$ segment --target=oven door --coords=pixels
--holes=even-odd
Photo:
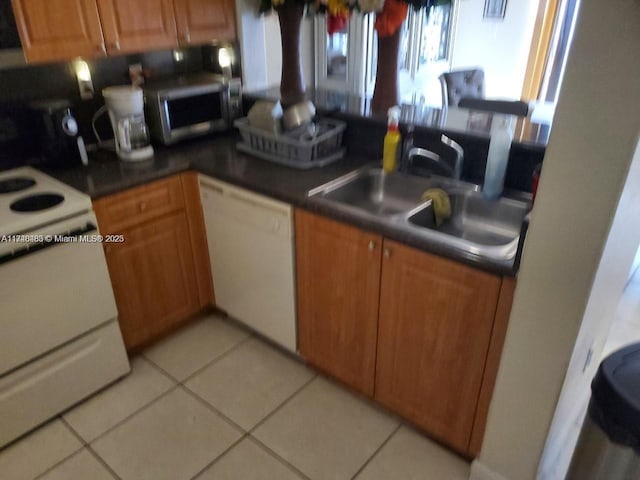
[[[197,136],[216,131],[224,130],[230,127],[228,120],[229,116],[228,110],[229,106],[229,88],[221,84],[198,89],[194,88],[182,91],[168,92],[160,96],[160,100],[164,114],[161,119],[166,143],[173,143],[182,139]]]
[[[0,265],[0,376],[110,320],[116,318],[117,312],[102,245],[98,243],[50,243],[33,246],[27,251],[16,248],[14,255],[3,255]],[[95,215],[89,213],[57,224],[55,230],[37,233],[69,233],[70,237],[80,238],[80,235],[97,235]]]

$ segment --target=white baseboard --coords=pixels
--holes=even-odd
[[[481,463],[476,459],[471,463],[470,475],[469,480],[508,480],[507,478],[495,472],[485,465]]]

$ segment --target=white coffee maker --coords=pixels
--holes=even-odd
[[[153,148],[150,143],[149,131],[144,116],[144,107],[143,92],[139,87],[131,86],[114,86],[103,89],[102,93],[105,100],[105,106],[98,111],[94,117],[94,131],[100,145],[103,143],[99,137],[95,128],[95,120],[106,111],[108,112],[114,134],[115,149],[119,158],[126,161],[138,161],[147,159],[153,156]]]

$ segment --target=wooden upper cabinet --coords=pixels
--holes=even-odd
[[[498,277],[449,260],[422,252],[385,239],[382,268],[375,396],[378,401],[411,420],[431,434],[465,454],[469,454],[469,447],[502,279]]]
[[[105,55],[104,44],[96,0],[13,0],[13,9],[23,48],[26,57],[29,62],[40,62],[66,60],[79,56],[90,58]]]
[[[178,46],[174,11],[172,0],[97,0],[108,54],[120,54],[143,51],[153,49],[171,48]]]
[[[217,40],[233,40],[236,36],[235,13],[234,0],[174,0],[177,27],[180,44],[194,44]]]
[[[298,317],[298,342],[301,355],[314,365],[364,394],[372,396],[374,380],[380,271],[381,237],[337,222],[296,209],[296,238]]]

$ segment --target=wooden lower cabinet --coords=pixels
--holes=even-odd
[[[381,237],[301,210],[295,210],[298,314],[298,342],[301,355],[312,364],[357,390],[369,396],[373,396],[375,367],[381,244]]]
[[[385,239],[382,270],[375,391],[376,400],[411,420],[434,436],[463,453],[468,452],[501,284],[501,278]]]
[[[495,275],[382,238],[377,235],[297,209],[296,213],[299,352],[312,364],[361,392],[374,396],[375,400],[414,423],[430,435],[471,459],[479,452],[507,325],[515,280]]]
[[[125,344],[128,350],[141,346],[152,338],[169,329],[177,322],[194,314],[199,308],[199,300],[186,216],[184,212],[178,212],[148,224],[123,232],[127,242],[107,246],[106,256],[119,314],[119,320]]]
[[[123,234],[125,242],[104,244],[106,258],[118,311],[118,319],[127,350],[131,352],[139,349],[181,324],[202,309],[213,304],[213,294],[204,229],[200,204],[195,173],[188,172],[179,176],[171,177],[96,200],[94,206],[101,234]]]

